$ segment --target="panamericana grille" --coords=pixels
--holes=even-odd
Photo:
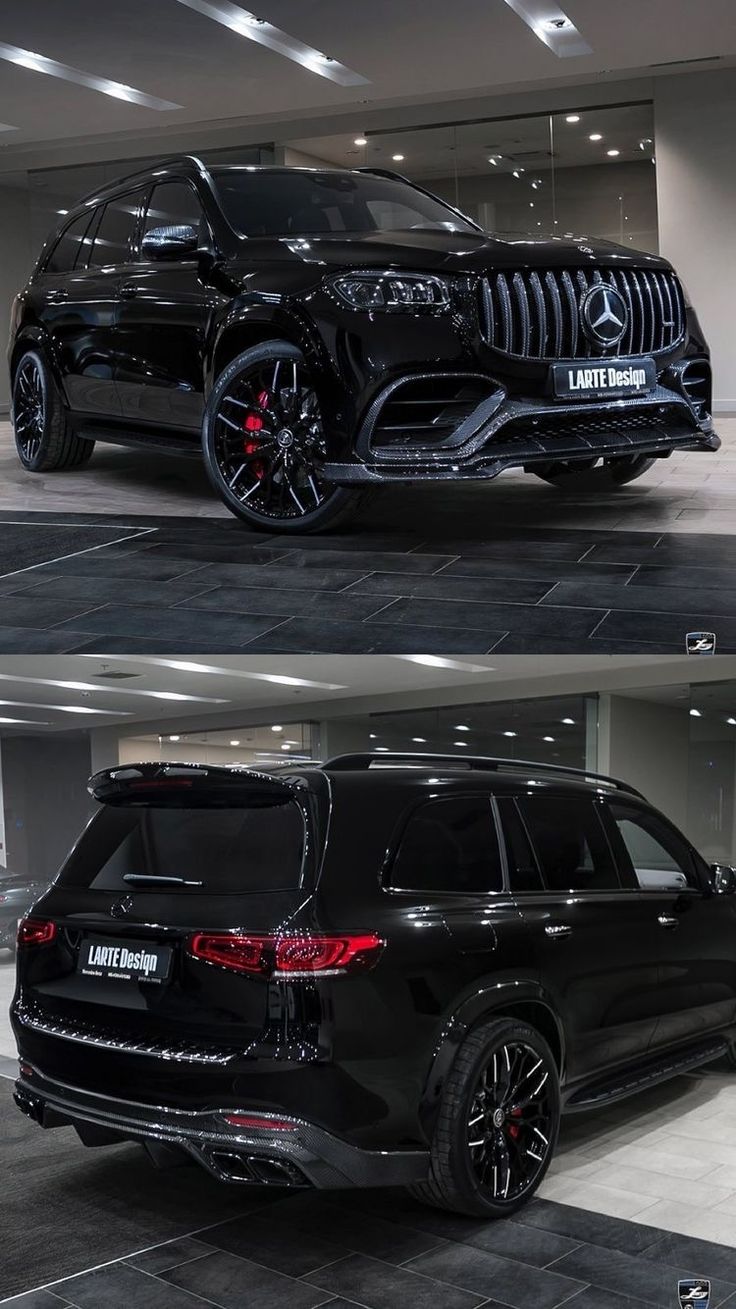
[[[479,312],[482,337],[488,346],[507,356],[545,361],[564,359],[658,354],[673,347],[683,335],[685,328],[685,309],[681,287],[675,275],[669,271],[623,268],[587,269],[495,271],[481,280]],[[585,294],[596,283],[608,283],[622,295],[628,310],[628,325],[619,345],[607,350],[591,342],[582,330],[580,308]]]

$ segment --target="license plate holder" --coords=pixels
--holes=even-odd
[[[173,953],[172,947],[146,941],[95,936],[85,936],[81,942],[77,963],[77,972],[84,977],[126,983],[141,983],[162,984],[170,974]]]
[[[657,383],[656,363],[652,357],[642,357],[635,359],[617,359],[554,364],[551,368],[553,392],[557,398],[585,400],[590,399],[596,400],[644,395],[652,391]]]

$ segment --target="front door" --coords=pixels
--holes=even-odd
[[[221,296],[202,278],[202,262],[198,256],[158,260],[146,259],[139,249],[135,262],[128,268],[121,284],[117,324],[117,386],[124,417],[145,432],[147,425],[199,432],[203,415],[204,355],[210,317]],[[202,247],[211,245],[211,235],[195,188],[186,181],[171,181],[155,186],[148,201],[141,236],[153,228],[187,224],[199,232]]]

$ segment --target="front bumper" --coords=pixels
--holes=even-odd
[[[325,464],[324,476],[335,484],[360,486],[397,482],[479,480],[490,479],[511,468],[534,469],[535,464],[625,456],[667,457],[675,449],[715,452],[721,446],[709,413],[700,417],[682,393],[660,382],[646,397],[567,403],[548,398],[530,399],[511,397],[502,387],[484,401],[455,430],[432,445],[409,439],[401,446],[379,448],[374,440],[375,420],[370,415],[356,441],[356,461]]]
[[[45,1128],[72,1124],[84,1141],[131,1140],[142,1142],[154,1153],[157,1146],[166,1146],[182,1151],[221,1181],[249,1184],[326,1188],[398,1186],[426,1179],[429,1169],[429,1154],[423,1151],[372,1151],[361,1149],[303,1119],[279,1117],[290,1123],[290,1130],[231,1126],[223,1115],[238,1112],[231,1107],[194,1111],[128,1101],[94,1093],[50,1078],[34,1067],[23,1062],[21,1074],[15,1084],[14,1099],[22,1112]]]

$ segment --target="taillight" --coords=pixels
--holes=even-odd
[[[331,936],[267,936],[233,933],[221,934],[199,933],[190,938],[188,949],[194,957],[231,970],[264,977],[289,978],[337,975],[373,967],[385,942],[375,934]]]
[[[224,1113],[224,1119],[229,1125],[241,1128],[271,1131],[296,1131],[296,1125],[293,1121],[271,1116],[240,1113]]]
[[[56,923],[29,917],[22,920],[19,925],[17,935],[17,943],[18,947],[27,946],[34,946],[44,944],[53,940],[56,934]]]

